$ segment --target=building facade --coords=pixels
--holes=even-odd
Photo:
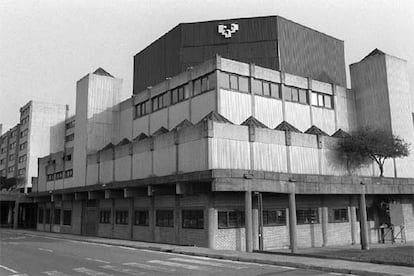
[[[380,226],[385,223],[394,225],[395,235],[389,239],[414,240],[414,216],[413,211],[414,179],[412,158],[388,160],[385,166],[385,177],[379,179],[377,167],[373,164],[354,170],[348,167],[337,150],[337,143],[351,132],[369,125],[385,129],[414,144],[414,129],[411,102],[414,98],[409,89],[405,61],[376,50],[359,62],[351,66],[353,89],[346,89],[340,81],[324,82],[320,78],[238,61],[217,55],[135,94],[120,103],[119,96],[121,81],[100,68],[78,81],[76,107],[73,148],[64,145],[58,151],[39,159],[39,177],[31,195],[38,204],[37,230],[181,244],[191,244],[219,249],[250,250],[254,249],[291,248],[364,243],[364,247],[382,240]],[[217,39],[232,39],[234,33],[243,38],[246,24],[254,28],[263,18],[232,21],[227,26],[217,22],[195,23],[192,29],[213,27]],[[148,56],[147,49],[137,56]],[[316,36],[325,35],[309,30]],[[274,28],[281,30],[277,22]]]

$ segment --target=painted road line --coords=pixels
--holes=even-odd
[[[168,261],[156,260],[149,260],[148,263],[174,267],[182,268],[190,270],[206,271],[210,271],[210,268],[198,266],[196,265],[191,265],[179,263],[172,262]]]
[[[53,252],[53,250],[44,248],[38,248],[38,250],[50,252]]]
[[[1,268],[10,272],[15,273],[19,273],[15,270],[10,268],[3,265],[0,265],[0,269]]]
[[[139,250],[138,249],[130,247],[120,246],[116,246],[119,248],[133,251]]]
[[[181,262],[203,265],[210,266],[225,268],[239,269],[243,269],[248,268],[247,266],[243,266],[227,264],[223,263],[216,262],[212,260],[208,261],[204,260],[191,259],[179,258],[169,258],[170,261]]]
[[[41,273],[43,273],[50,276],[71,276],[62,272],[58,271],[54,270],[56,271],[46,271]]]
[[[79,267],[81,268],[74,268],[73,270],[79,273],[82,273],[91,276],[113,276],[112,274],[108,274],[104,272],[97,271],[90,269],[88,269],[84,267]]]
[[[101,268],[114,271],[116,272],[120,272],[125,274],[134,275],[142,275],[147,273],[134,269],[127,268],[123,268],[118,266],[108,265],[104,265],[99,267],[101,267]]]
[[[166,268],[153,266],[146,264],[132,262],[130,263],[123,263],[123,265],[135,267],[147,270],[161,272],[168,273],[176,271],[175,269],[171,268]]]
[[[85,258],[86,260],[93,261],[101,263],[110,264],[110,263],[111,262],[102,260],[98,259],[90,258]]]

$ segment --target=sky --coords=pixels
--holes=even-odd
[[[241,0],[237,1],[221,0],[176,0],[172,1],[152,0],[66,0],[0,0],[0,124],[3,123],[3,133],[19,122],[19,108],[31,100],[67,104],[73,112],[75,105],[76,81],[100,66],[116,77],[123,79],[122,100],[132,95],[133,56],[152,42],[181,22],[193,22],[211,20],[272,15],[278,15],[335,37],[344,41],[346,65],[357,62],[374,49],[378,48],[388,54],[407,60],[411,91],[414,87],[414,1],[408,0],[391,1],[351,0],[314,0],[310,1],[282,0]]]

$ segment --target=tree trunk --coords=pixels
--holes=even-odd
[[[380,177],[383,177],[383,164],[378,164],[379,166],[380,173]]]

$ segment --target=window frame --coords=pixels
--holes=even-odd
[[[342,208],[329,208],[328,213],[328,222],[331,223],[348,223],[349,221],[349,219],[348,208],[344,207]]]
[[[283,226],[287,224],[286,211],[286,209],[275,209],[271,208],[273,209],[267,209],[263,210],[263,226]],[[275,218],[277,219],[273,222],[269,222],[269,217],[270,219],[269,213],[271,212],[275,212],[276,214]],[[282,212],[282,215],[280,216],[279,217],[278,212]],[[278,219],[281,218],[283,219]]]
[[[72,217],[72,210],[71,210],[65,209],[67,210],[63,210],[63,217],[62,224],[66,226],[70,226],[71,225]],[[69,217],[68,215],[69,213]]]
[[[317,208],[303,208],[301,209],[297,209],[296,212],[297,224],[299,225],[314,224],[318,224],[320,223],[319,216],[319,209]],[[300,213],[304,213],[302,217]],[[313,218],[316,218],[314,221]]]
[[[115,210],[115,224],[120,225],[128,225],[129,223],[129,211],[127,210]]]
[[[155,211],[156,215],[156,227],[168,227],[173,228],[175,223],[174,222],[174,210],[168,209],[159,209]],[[166,215],[166,217],[163,216]]]
[[[134,210],[134,225],[137,226],[149,226],[149,210],[143,210],[139,209],[141,210]],[[145,215],[142,217],[143,213]]]
[[[219,210],[218,213],[218,229],[241,228],[245,227],[245,216],[243,211],[235,209],[236,210]],[[230,218],[231,214],[232,215],[236,217],[236,223],[232,225]],[[224,226],[223,224],[220,220],[220,216],[225,216],[226,220]]]
[[[182,228],[189,229],[204,229],[204,220],[205,222],[204,215],[204,210],[202,209],[183,209],[182,212],[181,216],[182,220]]]
[[[112,211],[109,209],[101,209],[99,213],[99,223],[102,224],[111,224],[112,216]]]

